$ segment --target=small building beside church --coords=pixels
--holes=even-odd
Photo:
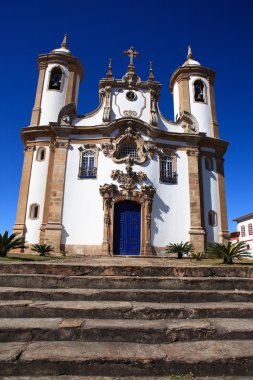
[[[230,241],[235,242],[245,242],[245,243],[250,255],[253,257],[253,213],[250,213],[233,219],[237,224],[237,231],[235,232],[231,232],[230,237]]]
[[[130,61],[121,79],[114,78],[110,62],[105,78],[100,79],[99,88],[100,105],[93,111],[84,115],[76,114],[79,88],[84,72],[82,65],[68,48],[66,35],[60,48],[39,56],[38,61],[39,74],[37,90],[30,125],[21,131],[25,150],[16,222],[12,230],[24,236],[28,244],[44,243],[53,245],[56,251],[63,249],[73,254],[93,254],[148,255],[159,254],[170,243],[191,242],[196,250],[203,251],[207,242],[220,241],[228,237],[223,157],[229,143],[220,139],[215,106],[214,88],[215,72],[203,66],[193,58],[190,47],[185,62],[175,70],[170,79],[170,88],[174,104],[174,120],[169,120],[160,113],[158,105],[161,84],[155,80],[151,65],[146,80],[140,79],[134,65],[139,53],[133,47],[124,52]]]

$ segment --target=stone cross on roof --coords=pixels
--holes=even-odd
[[[131,47],[127,50],[122,52],[125,54],[129,56],[130,58],[130,65],[133,65],[133,60],[135,56],[136,58],[139,54],[139,52],[138,52],[133,48],[135,47]]]

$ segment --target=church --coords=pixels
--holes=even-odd
[[[216,114],[214,88],[215,72],[194,60],[190,46],[185,62],[175,70],[170,79],[170,91],[173,97],[174,111],[174,120],[169,120],[160,113],[158,103],[162,84],[155,80],[151,64],[147,80],[141,80],[134,65],[139,54],[132,46],[124,52],[128,61],[125,72],[121,79],[114,78],[110,61],[106,76],[99,81],[99,107],[92,112],[82,115],[77,114],[78,91],[84,72],[82,63],[69,51],[66,34],[60,48],[38,56],[39,76],[34,106],[29,127],[22,129],[21,135],[24,146],[24,160],[16,220],[13,231],[24,236],[28,246],[36,243],[53,245],[55,252],[62,250],[75,255],[160,255],[168,244],[190,241],[196,250],[203,251],[208,242],[218,242],[228,238],[227,216],[223,159],[228,143],[220,139]]]

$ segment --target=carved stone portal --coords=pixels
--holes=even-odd
[[[156,191],[154,187],[150,185],[142,185],[139,190],[136,184],[146,179],[146,174],[142,172],[135,173],[132,169],[132,164],[130,161],[126,167],[126,174],[118,170],[113,170],[111,175],[112,179],[117,180],[120,184],[121,191],[115,184],[105,184],[100,187],[100,193],[103,199],[104,219],[104,225],[102,249],[102,254],[104,255],[113,254],[113,235],[114,213],[114,204],[121,201],[128,200],[135,201],[141,205],[141,255],[152,255],[151,236],[151,218],[153,198]]]

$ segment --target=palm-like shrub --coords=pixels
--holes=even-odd
[[[173,253],[177,253],[179,259],[182,259],[183,255],[183,253],[189,253],[192,249],[192,244],[189,242],[187,242],[185,243],[182,242],[178,244],[172,243],[165,247],[167,248],[165,250],[167,254]]]
[[[246,247],[246,243],[244,242],[239,242],[233,243],[229,241],[227,241],[223,243],[210,243],[207,248],[207,253],[208,257],[213,258],[218,258],[223,259],[223,263],[226,264],[233,264],[233,259],[235,258],[239,259],[243,259],[247,257],[251,257]]]
[[[20,235],[16,233],[9,235],[9,231],[5,231],[5,233],[4,234],[0,234],[0,256],[6,257],[9,251],[15,249],[21,248],[25,248],[25,238]]]
[[[194,251],[192,254],[192,258],[198,261],[200,261],[205,257],[205,253],[203,252],[198,251]]]
[[[31,249],[31,250],[36,252],[40,254],[40,256],[45,256],[46,254],[54,251],[54,247],[50,245],[44,244],[34,244]]]

